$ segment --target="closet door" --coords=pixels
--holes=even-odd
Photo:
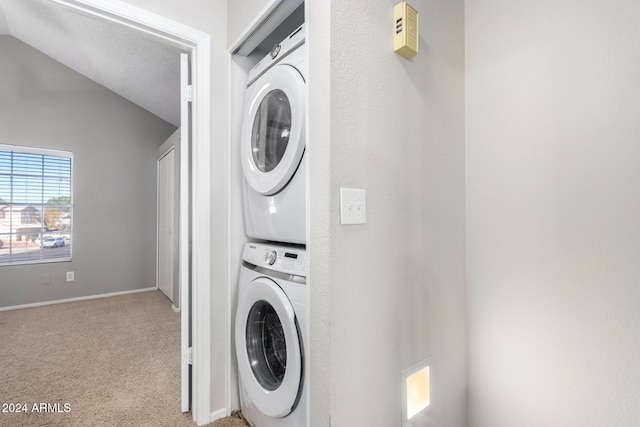
[[[173,303],[174,287],[174,237],[175,187],[175,179],[174,148],[173,148],[158,161],[158,268],[158,287]]]

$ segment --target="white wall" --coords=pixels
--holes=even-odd
[[[414,425],[463,427],[466,423],[465,268],[464,125],[464,5],[462,0],[436,3],[425,0],[411,2],[420,11],[420,54],[410,62],[393,53],[393,1],[356,0],[347,2],[310,1],[308,13],[311,63],[309,81],[311,101],[309,140],[310,185],[311,329],[311,426],[328,425],[327,407],[331,425],[398,426],[401,419],[401,372],[423,359],[431,357],[432,406]],[[367,225],[356,226],[339,225],[338,200],[340,186],[367,189]]]
[[[0,268],[0,307],[35,303],[153,287],[156,283],[156,149],[175,128],[157,117],[10,36],[0,36],[0,143],[63,150],[73,152],[73,203],[72,262],[5,266]],[[75,271],[75,282],[66,282],[66,271]],[[40,278],[44,274],[51,275],[51,285],[43,285]]]
[[[469,359],[469,425],[473,427],[550,426],[572,427],[629,426],[640,425],[640,371],[637,366],[640,355],[640,272],[638,260],[640,256],[640,167],[640,119],[640,3],[632,0],[598,1],[559,0],[521,1],[466,0],[466,96],[467,228]]]
[[[309,426],[316,427],[331,426],[331,380],[330,375],[331,363],[331,291],[330,282],[331,262],[330,234],[332,214],[331,209],[331,144],[327,143],[331,138],[331,67],[327,66],[330,62],[331,46],[331,3],[321,0],[307,0],[305,4],[305,22],[307,34],[306,46],[309,55],[308,96],[313,101],[308,104],[307,148],[309,155],[307,159],[307,247],[308,259],[314,259],[308,265],[308,276],[307,281],[310,295],[309,356],[306,360],[306,367],[309,374]]]

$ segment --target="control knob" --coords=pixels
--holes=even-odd
[[[281,49],[281,45],[280,44],[276,44],[272,49],[270,52],[270,55],[272,59],[275,59],[279,53]]]
[[[277,258],[277,252],[274,250],[268,250],[265,255],[265,262],[269,265],[273,265],[275,262]]]

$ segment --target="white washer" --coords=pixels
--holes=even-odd
[[[279,242],[306,244],[305,209],[305,182],[306,168],[304,156],[305,152],[306,106],[307,90],[305,82],[307,73],[307,61],[304,46],[304,24],[278,45],[250,71],[244,106],[245,110],[240,145],[240,155],[244,179],[243,191],[244,201],[245,231],[250,238]]]
[[[308,301],[308,289],[306,283],[306,270],[305,251],[299,248],[257,243],[247,243],[243,250],[235,328],[235,340],[239,377],[241,411],[253,427],[302,427],[307,425],[307,409],[305,359],[307,353]]]

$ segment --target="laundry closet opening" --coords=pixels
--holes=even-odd
[[[305,5],[301,2],[272,2],[270,10],[261,11],[230,49],[230,231],[229,276],[230,280],[231,334],[229,338],[229,408],[242,410],[243,415],[253,425],[295,426],[306,424],[308,413],[308,380],[305,367],[308,354],[308,288],[306,284],[307,259],[306,254],[307,233],[306,182],[307,158],[306,141],[308,61],[305,20]]]

